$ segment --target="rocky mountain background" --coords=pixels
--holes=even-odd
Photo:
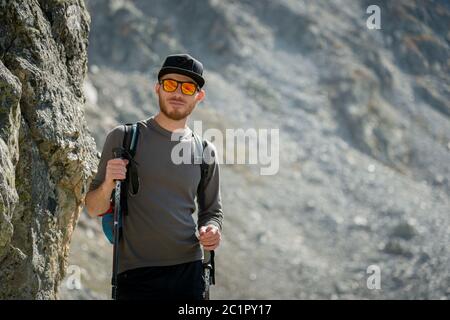
[[[40,278],[39,259],[48,260],[46,242],[70,231],[59,229],[43,239],[36,235],[36,228],[45,219],[72,226],[77,217],[76,208],[59,205],[69,198],[78,205],[83,192],[58,194],[56,209],[73,219],[46,218],[40,206],[17,199],[10,177],[15,172],[17,183],[47,197],[49,191],[40,185],[62,180],[50,175],[54,157],[73,157],[39,143],[39,126],[64,133],[59,142],[75,140],[68,132],[74,127],[80,133],[74,142],[84,141],[74,171],[63,171],[74,166],[59,165],[72,191],[76,180],[71,174],[85,172],[84,182],[92,171],[92,152],[90,136],[94,137],[97,151],[101,151],[106,133],[117,124],[146,118],[159,111],[153,88],[157,72],[165,56],[177,52],[188,52],[204,62],[207,98],[195,110],[190,121],[203,120],[203,129],[279,129],[280,171],[274,176],[261,176],[257,165],[222,164],[222,197],[225,216],[222,245],[217,252],[217,285],[212,288],[212,299],[450,299],[450,91],[449,80],[450,4],[446,1],[349,1],[241,0],[153,1],[99,0],[57,2],[25,0],[30,11],[14,9],[15,20],[33,21],[32,17],[47,17],[46,36],[28,43],[39,27],[1,29],[1,45],[0,94],[2,143],[28,154],[34,149],[11,134],[19,126],[13,115],[36,124],[26,141],[36,141],[45,169],[2,150],[0,272],[14,268],[16,259],[21,259],[28,278]],[[52,283],[59,288],[56,297],[62,299],[109,299],[112,249],[103,236],[99,222],[82,213],[70,242],[68,262],[59,264],[60,269],[46,269],[48,279],[66,274],[64,279]],[[381,29],[368,29],[369,5],[380,7]],[[4,237],[12,216],[17,226],[13,234],[27,234],[39,244],[17,237]],[[380,289],[369,289],[368,282],[373,266],[380,269]],[[73,36],[63,27],[67,18],[81,27]],[[4,254],[5,243],[17,248],[27,242],[27,249]],[[41,76],[42,82],[32,82],[27,74],[36,74],[40,70],[51,70]],[[16,214],[10,203],[20,207],[28,203],[27,215]],[[87,60],[76,50],[82,50],[88,32]],[[47,105],[36,103],[53,97],[60,103]],[[64,88],[52,95],[51,85]],[[56,49],[45,49],[46,38]],[[2,8],[1,20],[11,18],[7,15]],[[23,41],[13,40],[16,34],[22,35]],[[54,255],[60,261],[64,261],[64,255]],[[35,180],[23,179],[33,173]],[[20,217],[32,215],[31,222]],[[22,199],[35,199],[26,193]],[[50,149],[51,160],[44,157]],[[41,176],[48,171],[51,179]],[[86,77],[82,66],[87,63]]]

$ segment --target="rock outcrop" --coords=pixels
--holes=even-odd
[[[83,109],[85,99],[82,88],[87,68],[87,50],[90,18],[82,0],[55,1],[57,0],[0,1],[0,252],[0,299],[54,299],[60,282],[64,276],[71,237],[81,210],[84,195],[96,165],[95,144],[87,129]]]

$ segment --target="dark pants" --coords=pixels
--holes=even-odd
[[[203,292],[205,288],[203,273],[202,260],[169,266],[146,267],[129,270],[118,274],[118,300],[140,299],[153,300],[203,300]]]

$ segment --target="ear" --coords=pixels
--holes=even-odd
[[[156,82],[154,88],[156,94],[159,95],[159,91],[161,86],[160,83]]]
[[[206,94],[205,90],[203,89],[201,89],[196,96],[197,103],[198,102],[200,102],[205,98]]]

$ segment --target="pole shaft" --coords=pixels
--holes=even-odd
[[[117,300],[117,276],[118,272],[119,254],[118,246],[119,244],[119,220],[121,213],[120,199],[121,191],[121,181],[116,181],[115,192],[114,216],[113,234],[114,238],[113,251],[113,259],[112,282],[112,299]]]

